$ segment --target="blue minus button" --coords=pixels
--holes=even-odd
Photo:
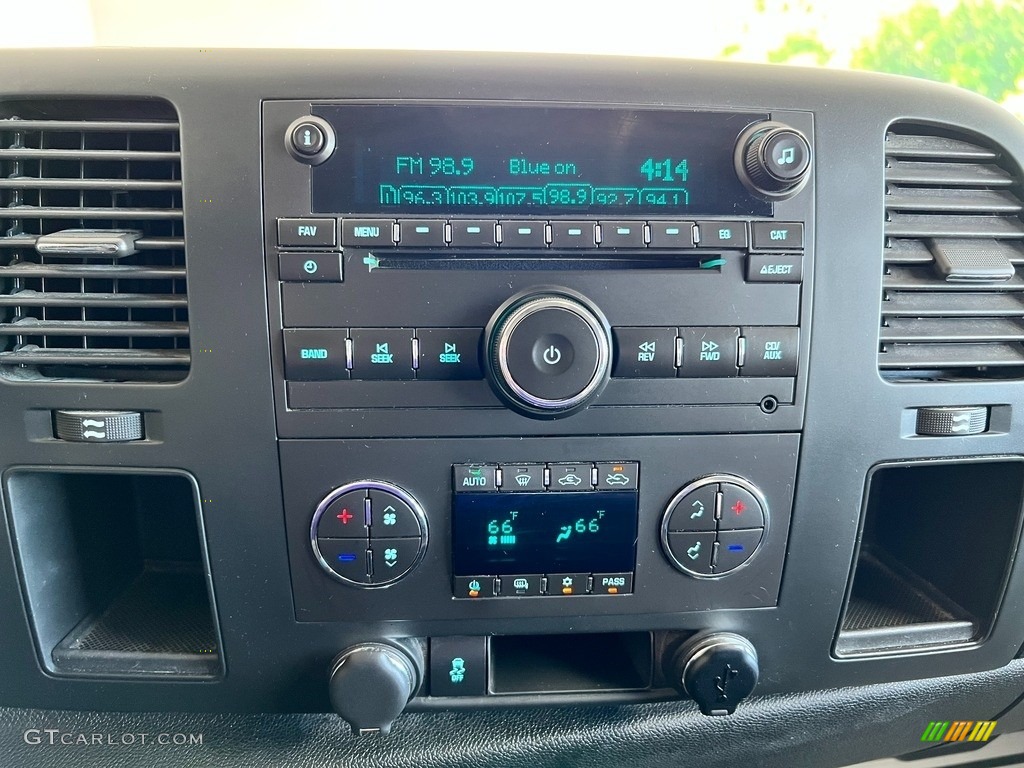
[[[732,544],[728,545],[727,549],[732,552],[742,552],[746,549],[743,545],[739,544]]]

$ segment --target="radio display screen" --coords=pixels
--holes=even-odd
[[[738,180],[733,159],[735,141],[745,126],[768,117],[763,114],[601,107],[477,105],[376,104],[315,107],[312,112],[333,124],[338,146],[326,162],[312,168],[312,210],[317,213],[394,215],[563,216],[618,217],[700,215],[771,215],[772,204],[753,196]]]
[[[459,493],[454,495],[453,518],[453,569],[455,575],[501,575],[516,574],[629,572],[634,570],[638,512],[637,493],[615,491],[576,493],[569,492],[523,493]]]

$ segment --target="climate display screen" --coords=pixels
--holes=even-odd
[[[453,563],[455,575],[626,572],[634,570],[637,529],[637,494],[628,492],[599,492],[577,493],[548,492],[535,494],[463,493],[455,494],[453,513]]]
[[[771,215],[771,204],[752,196],[740,183],[733,166],[734,143],[745,126],[768,117],[762,114],[552,106],[378,105],[317,106],[312,112],[331,122],[337,135],[337,147],[328,161],[312,169],[313,212],[427,216],[464,215],[627,217],[665,215]]]

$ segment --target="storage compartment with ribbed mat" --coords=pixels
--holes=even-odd
[[[14,469],[5,474],[5,501],[15,541],[24,593],[43,665],[57,675],[187,679],[212,679],[223,673],[208,564],[203,543],[196,486],[192,477],[175,471],[54,471],[39,469]]]
[[[1017,457],[993,458],[911,462],[880,465],[870,475],[860,544],[848,599],[835,645],[835,654],[843,657],[907,652],[983,641],[993,624],[1018,546],[1024,497],[1024,461]]]

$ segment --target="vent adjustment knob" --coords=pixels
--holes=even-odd
[[[755,124],[742,133],[737,141],[735,156],[736,169],[742,183],[757,195],[772,200],[779,200],[792,197],[805,185],[809,177],[812,159],[812,150],[807,138],[799,131],[787,125],[770,121]]]
[[[981,434],[988,428],[988,408],[984,406],[976,407],[923,407],[916,410],[916,434],[920,436],[951,437]]]
[[[144,421],[142,412],[131,411],[68,410],[57,410],[54,414],[54,431],[56,439],[74,442],[98,442],[102,443],[138,441],[144,438]]]

